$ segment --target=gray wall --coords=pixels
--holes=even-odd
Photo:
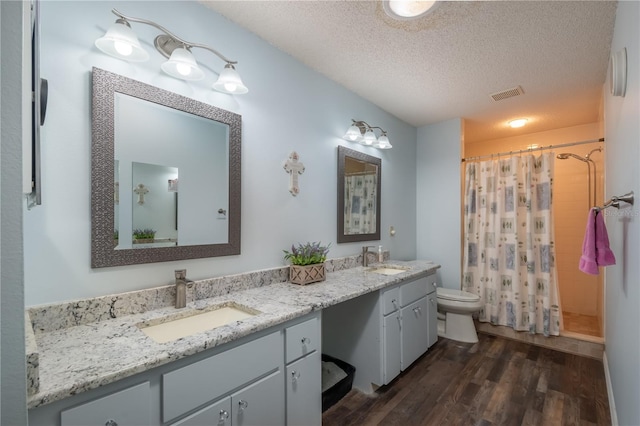
[[[417,258],[433,260],[443,266],[438,272],[444,288],[460,289],[461,265],[461,218],[460,214],[461,196],[461,183],[460,166],[462,139],[462,126],[461,119],[453,119],[418,129],[417,142],[417,190],[416,194],[417,222],[416,226],[417,244]]]
[[[22,207],[23,201],[21,192],[22,172],[22,112],[21,108],[23,97],[22,91],[23,73],[22,55],[23,51],[22,42],[23,3],[18,1],[1,1],[0,6],[0,41],[1,61],[0,80],[1,84],[0,107],[1,114],[0,125],[0,186],[1,190],[0,205],[1,224],[0,229],[0,325],[0,425],[26,425],[26,380],[24,324],[23,253],[22,235]]]
[[[605,300],[606,354],[619,425],[640,425],[640,419],[640,331],[640,310],[638,306],[640,299],[640,241],[639,204],[636,200],[635,206],[606,210],[606,223],[611,247],[616,257],[617,264],[606,268]],[[616,22],[611,52],[627,47],[627,88],[625,98],[610,96],[607,81],[605,100],[606,173],[606,199],[633,190],[637,198],[640,194],[640,128],[639,124],[640,112],[639,56],[640,50],[640,36],[638,24],[640,16],[640,2],[620,1],[618,5]]]
[[[49,80],[50,106],[43,132],[43,205],[25,213],[25,295],[27,306],[71,299],[89,297],[169,284],[173,279],[174,269],[186,268],[192,280],[285,265],[282,251],[297,242],[316,241],[331,243],[330,258],[359,253],[362,243],[337,244],[336,194],[337,180],[337,146],[342,145],[382,158],[382,240],[378,243],[391,250],[393,259],[415,259],[415,200],[406,194],[415,194],[415,161],[416,129],[306,67],[264,41],[196,2],[154,2],[151,9],[148,2],[42,2],[42,75]],[[90,269],[90,146],[91,69],[93,65],[123,75],[238,113],[242,115],[242,255],[99,269]],[[116,19],[110,11],[115,6],[124,14],[154,20],[185,39],[211,45],[239,63],[237,69],[250,90],[248,94],[234,97],[212,91],[210,87],[225,63],[201,48],[192,52],[204,69],[207,78],[199,82],[187,83],[165,76],[159,68],[164,59],[151,45],[158,30],[132,22],[132,27],[149,53],[150,60],[143,63],[127,63],[103,54],[94,47],[94,42]],[[386,129],[394,149],[381,151],[341,140],[353,117]],[[297,151],[306,169],[299,179],[301,192],[296,198],[289,193],[289,176],[282,168],[291,151]],[[398,233],[392,238],[387,230],[394,225]]]

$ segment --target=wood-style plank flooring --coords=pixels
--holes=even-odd
[[[430,350],[390,384],[379,389],[373,395],[366,395],[354,389],[339,402],[323,414],[323,425],[448,425],[610,425],[611,421],[603,365],[601,361],[548,349],[500,337],[479,333],[479,343],[465,344],[441,338]]]

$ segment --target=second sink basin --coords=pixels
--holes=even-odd
[[[391,266],[378,266],[380,267],[375,267],[370,270],[370,272],[372,272],[384,275],[393,275],[405,272],[409,269],[399,267]]]
[[[180,316],[174,319],[168,320],[164,319],[159,323],[147,323],[139,324],[138,327],[148,336],[158,343],[165,343],[195,334],[223,326],[232,322],[247,319],[259,314],[259,312],[237,305],[226,305],[217,307],[203,311],[195,311],[187,316]]]

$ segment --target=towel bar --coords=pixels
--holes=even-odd
[[[634,203],[634,193],[635,192],[631,191],[621,196],[614,196],[601,207],[598,206],[594,207],[598,212],[605,209],[611,207],[619,208],[621,202],[633,205]]]

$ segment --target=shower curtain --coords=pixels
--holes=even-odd
[[[345,235],[376,233],[376,216],[377,176],[374,172],[373,174],[363,174],[349,175],[345,176],[345,204],[344,221]]]
[[[554,233],[552,217],[553,153],[545,153],[538,157],[530,155],[478,162],[467,162],[465,172],[463,290],[479,295],[483,308],[478,315],[479,321],[511,327],[516,330],[548,335],[559,335],[559,315],[557,282],[554,258]]]

